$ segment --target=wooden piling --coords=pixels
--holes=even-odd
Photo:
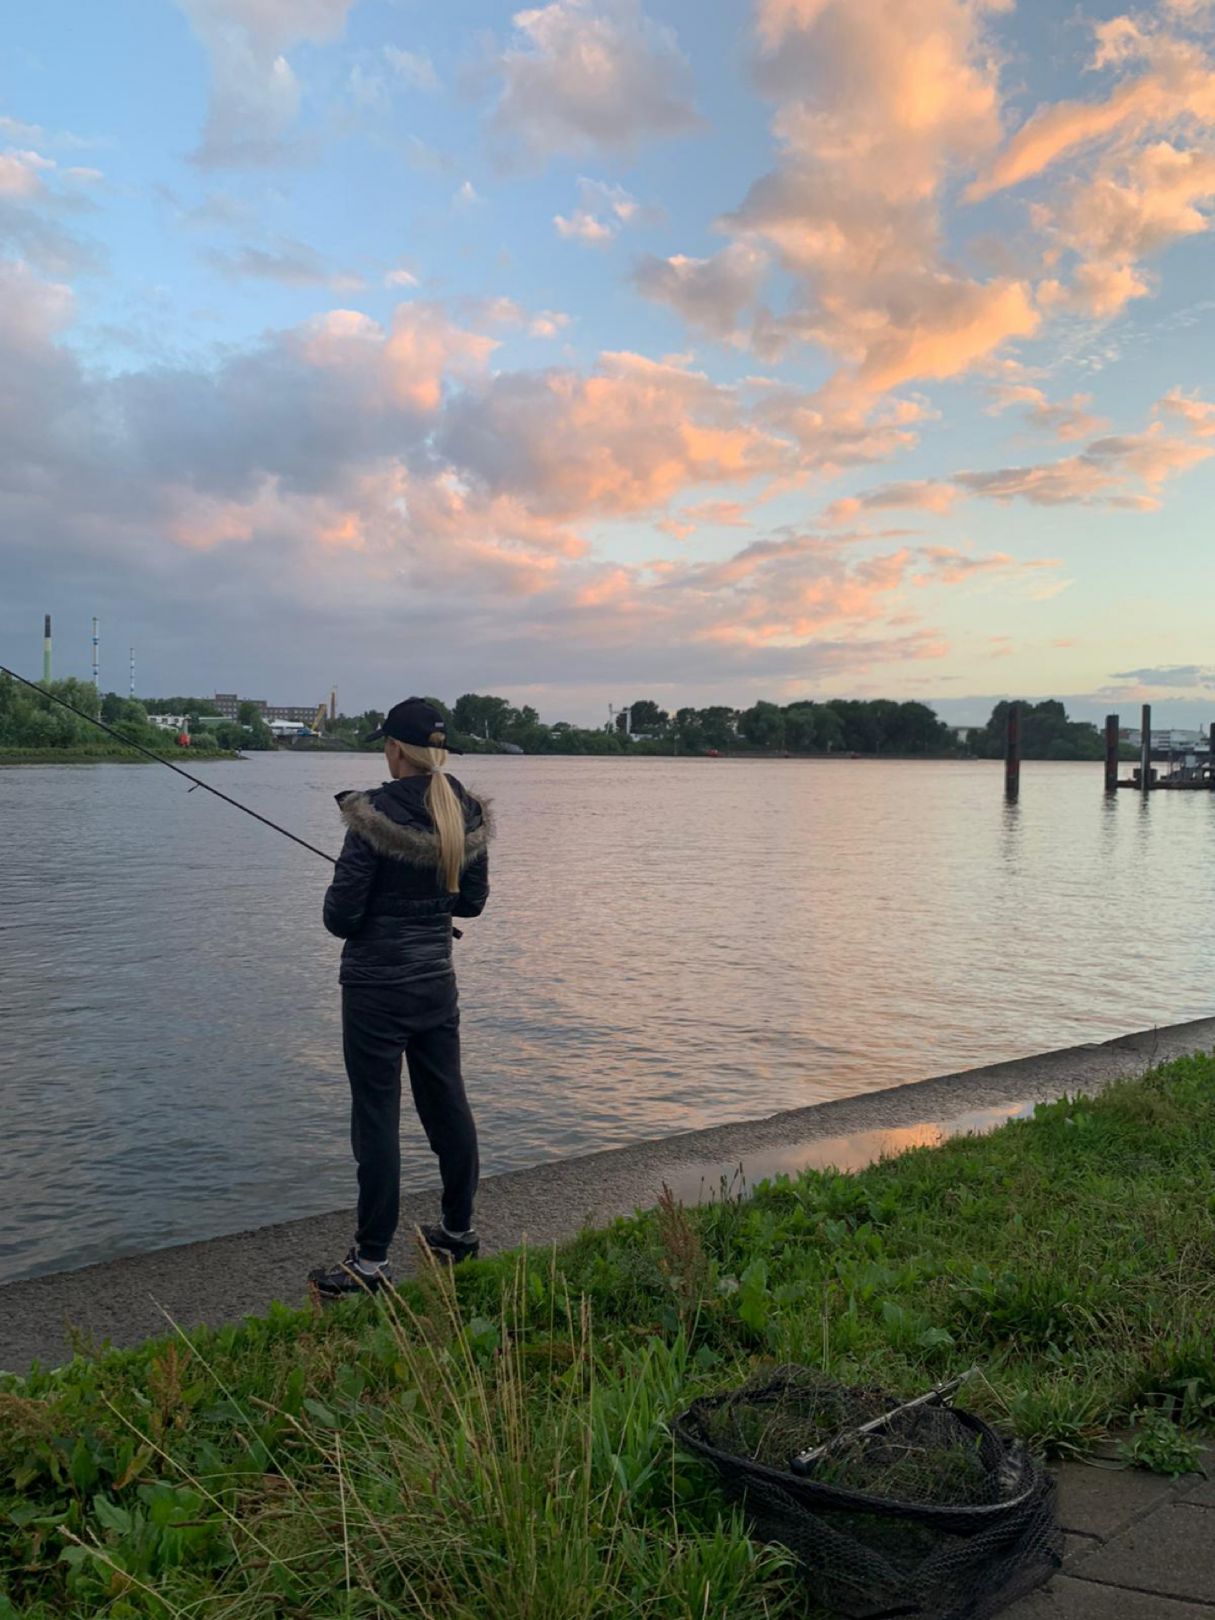
[[[1106,716],[1105,729],[1105,792],[1117,792],[1119,775],[1120,733],[1120,715],[1110,714]]]
[[[1152,782],[1151,759],[1151,705],[1145,704],[1142,709],[1141,726],[1141,791],[1145,794],[1151,791]]]
[[[1215,792],[1215,719],[1209,725],[1209,734],[1208,787]]]
[[[1005,772],[1005,791],[1008,798],[1013,799],[1019,796],[1021,753],[1020,720],[1020,705],[1014,701],[1008,705],[1006,725]]]

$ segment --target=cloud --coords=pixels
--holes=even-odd
[[[853,523],[866,512],[888,510],[920,510],[939,515],[948,514],[959,497],[959,488],[953,483],[922,479],[882,485],[859,496],[837,499],[824,510],[821,521],[828,524]]]
[[[713,500],[696,503],[683,509],[683,516],[699,524],[722,527],[749,527],[751,522],[747,508],[741,503],[734,501]]]
[[[800,467],[826,472],[885,460],[916,445],[919,425],[932,414],[920,400],[891,399],[876,403],[845,403],[782,386],[763,389],[755,408],[756,421],[794,440],[800,451]]]
[[[1116,681],[1133,683],[1138,686],[1161,688],[1201,689],[1206,690],[1215,689],[1215,666],[1206,666],[1194,664],[1155,666],[1114,673],[1109,679]]]
[[[451,155],[429,145],[415,135],[410,135],[405,144],[405,160],[411,169],[420,173],[450,173],[456,168],[456,161]]]
[[[46,132],[43,127],[20,120],[7,115],[0,115],[0,136],[6,140],[36,146],[44,144],[46,140]]]
[[[1167,480],[1215,454],[1215,449],[1178,435],[1170,435],[1159,420],[1140,433],[1111,436],[1092,441],[1081,453],[1054,462],[958,473],[954,481],[967,493],[1006,502],[1018,497],[1040,506],[1075,504],[1122,506],[1135,511],[1157,507],[1159,487]]]
[[[1150,295],[1152,288],[1149,282],[1131,266],[1093,263],[1079,265],[1069,286],[1053,278],[1039,285],[1038,298],[1039,307],[1048,312],[1066,311],[1079,313],[1103,320],[1119,314],[1130,301]]]
[[[470,209],[480,204],[483,200],[470,179],[465,179],[453,194],[452,199],[452,206],[458,210]]]
[[[427,53],[409,51],[387,44],[383,49],[383,58],[396,76],[411,88],[429,93],[438,91],[441,86],[432,61]]]
[[[177,0],[212,61],[212,92],[202,139],[192,160],[203,168],[251,168],[281,163],[291,155],[290,133],[299,113],[301,89],[284,52],[299,42],[320,43],[340,38],[353,0]]]
[[[677,254],[665,259],[647,255],[634,268],[633,281],[642,295],[675,310],[688,325],[725,340],[737,336],[742,315],[754,306],[767,270],[767,256],[752,246],[738,242],[705,260]]]
[[[1041,319],[1026,281],[1012,277],[978,281],[944,259],[940,215],[946,183],[993,151],[1001,136],[996,52],[986,33],[987,16],[1004,8],[1000,0],[908,0],[894,7],[881,0],[762,0],[757,9],[758,82],[776,101],[774,131],[781,148],[779,162],[719,224],[731,237],[770,250],[797,281],[798,300],[783,314],[760,313],[752,335],[762,355],[777,359],[792,343],[815,343],[839,357],[836,396],[877,394],[916,378],[946,379],[962,374],[1010,341],[1034,334]]]
[[[235,280],[246,279],[265,280],[292,287],[322,287],[339,292],[359,290],[365,285],[363,278],[351,272],[331,269],[313,248],[301,242],[284,241],[271,250],[248,244],[232,252],[209,250],[203,255],[208,263],[222,275]]]
[[[93,272],[105,267],[105,254],[98,246],[77,236],[37,211],[0,199],[0,245],[47,276],[71,278],[83,273]]]
[[[1129,18],[1121,17],[1095,27],[1097,46],[1094,68],[1122,67],[1129,61],[1148,63],[1146,71],[1122,82],[1103,100],[1091,102],[1068,101],[1041,108],[1026,121],[968,192],[973,201],[1034,178],[1077,149],[1109,137],[1170,126],[1185,119],[1207,124],[1215,120],[1215,76],[1199,44],[1144,30]]]
[[[385,273],[383,280],[386,287],[413,288],[419,284],[419,278],[410,268],[399,266]]]
[[[756,541],[719,563],[678,565],[664,577],[658,597],[688,606],[688,619],[702,615],[701,636],[717,645],[752,647],[796,645],[829,629],[857,628],[895,617],[905,625],[908,616],[894,611],[910,589],[964,587],[986,578],[1008,582],[1036,577],[1041,571],[1059,566],[1052,560],[1023,561],[1001,553],[979,554],[943,547],[907,547],[858,559],[849,554],[845,540],[809,533]],[[899,640],[905,657],[934,659],[945,651],[937,634],[927,631]]]
[[[1092,175],[1068,181],[1054,202],[1040,204],[1033,210],[1036,224],[1080,262],[1069,288],[1053,280],[1039,289],[1040,302],[1062,305],[1102,318],[1118,313],[1131,299],[1145,296],[1153,289],[1138,267],[1138,261],[1162,251],[1174,241],[1207,231],[1210,221],[1209,210],[1215,198],[1215,152],[1203,149],[1182,149],[1167,141],[1157,141],[1130,151],[1120,150],[1103,160]]]
[[[570,216],[554,215],[554,225],[558,235],[566,239],[576,239],[588,245],[601,246],[613,241],[616,233],[612,226],[584,210],[577,210]]]
[[[178,194],[169,188],[158,188],[157,196],[170,207],[176,221],[191,228],[203,229],[246,230],[257,225],[257,211],[251,203],[223,191],[208,191],[198,203],[187,205]]]
[[[495,56],[492,68],[500,86],[490,125],[493,135],[531,161],[590,152],[633,152],[644,139],[681,133],[697,126],[699,120],[691,101],[689,71],[672,30],[646,17],[639,0],[554,0],[548,4],[519,11],[514,15],[515,38]]]
[[[1188,394],[1175,386],[1155,406],[1156,412],[1180,417],[1197,437],[1215,436],[1215,403],[1203,400],[1196,393]]]
[[[539,338],[556,338],[571,322],[571,317],[563,312],[548,310],[537,311],[527,322],[529,335]]]
[[[1141,264],[1179,240],[1208,230],[1215,193],[1215,159],[1208,133],[1215,122],[1215,67],[1204,41],[1182,37],[1174,27],[1183,18],[1178,7],[1169,19],[1117,16],[1094,26],[1093,71],[1115,75],[1113,87],[1099,99],[1066,101],[1038,108],[987,166],[966,194],[973,201],[1050,174],[1050,182],[1028,207],[1031,227],[1048,241],[1047,259],[1056,272],[1038,288],[1040,307],[1108,319],[1155,289]],[[1066,158],[1069,166],[1060,180],[1052,173]]]
[[[500,296],[492,298],[473,298],[460,300],[457,305],[463,317],[472,325],[525,330],[530,336],[540,338],[555,338],[571,323],[571,316],[562,312],[553,310],[529,311],[511,297]]]
[[[94,244],[74,235],[59,222],[62,216],[91,211],[94,205],[83,196],[81,188],[103,178],[99,170],[60,167],[56,160],[31,147],[0,151],[0,246],[52,278],[100,269],[104,262],[103,252]],[[14,126],[40,136],[42,132],[31,126]]]
[[[492,495],[526,495],[533,510],[567,520],[642,513],[661,507],[689,486],[739,483],[794,469],[797,455],[788,441],[747,421],[735,391],[714,383],[702,374],[628,353],[602,355],[595,371],[588,375],[568,370],[502,374],[453,401],[437,441],[439,450]]]
[[[997,414],[1012,408],[1021,408],[1025,418],[1032,426],[1054,434],[1065,441],[1086,437],[1106,425],[1105,420],[1091,413],[1092,395],[1077,393],[1065,401],[1051,402],[1040,388],[1026,383],[1000,383],[992,386],[993,403],[989,408],[989,414]]]
[[[87,149],[98,145],[97,140],[68,131],[50,131],[42,126],[17,119],[7,115],[0,115],[0,139],[20,146],[40,149],[71,150]]]
[[[1043,570],[1054,570],[1062,566],[1058,559],[1020,559],[1003,552],[980,554],[948,546],[937,545],[921,547],[916,554],[919,570],[913,577],[913,583],[921,587],[944,584],[949,585],[963,584],[989,577],[1005,580],[1036,574]],[[1001,641],[1008,638],[992,638]]]
[[[55,163],[32,150],[11,150],[0,153],[0,198],[34,199],[43,196],[46,191],[45,172],[56,168]]]
[[[1154,418],[1142,432],[1093,438],[1080,452],[1059,459],[998,468],[960,471],[947,479],[890,483],[831,503],[821,517],[826,524],[853,523],[869,511],[901,509],[948,513],[959,499],[970,497],[1009,502],[1022,499],[1035,506],[1091,505],[1132,510],[1155,510],[1163,484],[1215,454],[1215,445],[1202,442],[1215,434],[1215,405],[1173,389],[1154,408]],[[1170,432],[1161,416],[1181,417],[1184,431]]]
[[[580,206],[569,215],[554,215],[554,227],[561,238],[578,240],[587,245],[602,246],[612,242],[623,227],[652,219],[655,211],[644,209],[630,193],[618,184],[583,178],[578,179]]]

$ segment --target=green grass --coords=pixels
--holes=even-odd
[[[796,1575],[781,1552],[752,1545],[700,1465],[675,1453],[666,1422],[692,1395],[737,1383],[761,1365],[791,1360],[908,1395],[976,1362],[984,1372],[966,1388],[966,1403],[1051,1455],[1081,1454],[1111,1429],[1141,1421],[1127,1460],[1172,1471],[1187,1465],[1215,1406],[1215,1059],[1190,1058],[1090,1100],[1061,1101],[992,1134],[913,1152],[855,1175],[814,1172],[688,1213],[670,1203],[547,1253],[505,1255],[409,1286],[392,1303],[364,1302],[317,1314],[274,1307],[264,1319],[0,1382],[0,1617],[342,1618],[412,1615],[461,1620],[667,1620],[667,1616],[767,1620],[807,1612]]]

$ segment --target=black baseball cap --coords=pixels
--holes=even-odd
[[[365,738],[366,743],[391,738],[407,746],[443,748],[455,754],[461,751],[450,747],[446,737],[446,721],[441,713],[425,699],[410,697],[391,708],[382,725]]]

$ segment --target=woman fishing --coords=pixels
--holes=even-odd
[[[398,703],[369,740],[382,740],[391,780],[371,793],[349,792],[337,796],[347,835],[324,901],[324,926],[345,941],[341,961],[344,1058],[352,1096],[351,1141],[357,1166],[358,1196],[355,1243],[341,1263],[311,1271],[308,1281],[327,1299],[391,1285],[387,1256],[398,1224],[400,1192],[400,1115],[402,1059],[407,1067],[414,1104],[441,1171],[441,1220],[420,1230],[433,1254],[453,1263],[477,1256],[479,1243],[474,1227],[474,1202],[479,1176],[477,1133],[461,1075],[458,994],[452,958],[453,919],[479,916],[488,898],[488,842],[493,830],[488,808],[443,771],[449,751],[442,714],[422,698]]]

